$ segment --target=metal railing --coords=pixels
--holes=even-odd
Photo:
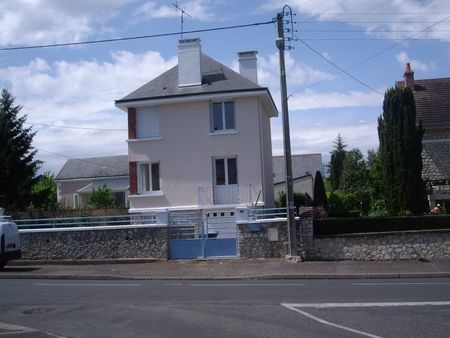
[[[257,208],[255,209],[251,209],[250,213],[249,214],[249,218],[256,220],[266,219],[285,218],[287,217],[287,208]]]
[[[87,227],[110,226],[140,225],[155,224],[157,223],[157,217],[153,214],[128,214],[126,215],[102,216],[88,216],[72,217],[52,218],[30,219],[16,219],[11,221],[17,224],[19,229],[47,229],[64,228]]]

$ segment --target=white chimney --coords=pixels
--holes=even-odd
[[[178,51],[178,86],[181,87],[190,86],[201,85],[202,81],[201,62],[201,42],[199,38],[188,38],[179,40]]]
[[[238,58],[239,64],[239,71],[241,75],[252,81],[257,84],[258,83],[257,70],[257,59],[256,57],[257,51],[244,51],[238,53],[239,59]]]

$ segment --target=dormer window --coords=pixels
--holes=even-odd
[[[223,132],[236,130],[235,116],[234,101],[227,101],[225,102],[216,102],[212,103],[211,108],[211,132],[215,133],[218,132]]]

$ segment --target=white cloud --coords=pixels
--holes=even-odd
[[[71,41],[79,41],[98,32],[104,30],[102,26],[108,18],[112,17],[116,9],[130,1],[112,0],[87,0],[69,1],[47,0],[16,0],[14,1],[4,1],[0,2],[0,25],[2,28],[0,31],[0,45],[38,44],[41,43],[57,43]]]
[[[136,9],[135,14],[139,17],[144,18],[173,18],[180,17],[180,11],[176,9],[173,5],[166,4],[162,4],[157,1],[147,1]],[[211,21],[216,19],[216,17],[213,13],[211,9],[211,2],[207,0],[190,0],[179,4],[180,8],[181,8],[191,16],[185,18],[189,20]]]
[[[364,29],[368,34],[390,38],[406,38],[424,30],[415,37],[424,38],[434,38],[450,42],[450,19],[431,27],[435,23],[446,18],[450,12],[450,1],[434,0],[421,1],[413,0],[392,1],[378,0],[367,1],[353,0],[331,0],[322,2],[298,0],[289,1],[295,12],[304,14],[315,18],[319,21],[340,21]],[[267,11],[280,10],[285,5],[285,0],[269,0],[261,8]]]
[[[411,59],[406,52],[402,51],[395,55],[396,60],[404,67],[408,61],[411,65],[412,70],[416,71],[427,72],[431,71],[436,69],[436,65],[433,62],[427,63],[415,59]]]
[[[302,110],[322,108],[358,107],[381,106],[383,100],[383,96],[375,92],[363,92],[359,91],[339,92],[334,91],[332,92],[319,92],[309,89],[305,89],[304,91],[294,94],[289,100],[289,108],[292,110]]]
[[[164,59],[159,53],[152,51],[141,54],[135,54],[125,51],[112,52],[111,62],[93,60],[73,62],[61,61],[50,63],[42,59],[38,58],[23,66],[0,68],[0,86],[8,88],[16,98],[16,103],[23,106],[22,112],[28,115],[27,121],[50,124],[79,126],[87,128],[104,128],[125,129],[124,131],[108,132],[85,130],[63,129],[35,126],[39,130],[33,146],[73,157],[126,153],[126,114],[114,107],[114,100],[122,97],[176,64],[176,58]],[[43,152],[44,160],[55,162],[55,157]],[[58,163],[60,168],[64,159],[60,159]],[[55,171],[59,169],[54,166],[50,168]]]

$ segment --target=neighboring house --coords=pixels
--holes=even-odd
[[[430,207],[433,208],[437,203],[446,204],[446,211],[450,210],[450,78],[422,79],[418,80],[414,79],[414,72],[412,71],[409,63],[407,63],[404,75],[404,81],[397,81],[396,86],[408,86],[413,92],[416,104],[417,116],[417,124],[421,120],[425,131],[423,139],[423,149],[422,153],[423,165],[422,176],[427,185]]]
[[[127,155],[121,155],[117,156],[93,157],[67,160],[60,172],[56,175],[55,179],[57,186],[57,201],[66,207],[80,208],[88,205],[89,197],[93,190],[105,184],[113,191],[115,207],[122,207],[128,205],[129,176],[128,173],[128,159]]]
[[[314,183],[315,173],[319,170],[322,174],[322,155],[318,152],[313,154],[308,154],[292,155],[292,164],[293,182],[294,192],[306,193],[313,199]],[[281,192],[286,192],[285,183],[285,169],[284,156],[273,156],[274,183],[275,197],[276,199]]]
[[[274,202],[270,118],[279,115],[268,88],[257,85],[256,51],[239,53],[240,74],[202,53],[199,38],[180,39],[178,49],[178,65],[169,70],[116,102],[116,106],[128,113],[128,147],[130,182],[130,212],[144,212],[158,209],[190,209],[233,208],[240,204],[272,206]]]

